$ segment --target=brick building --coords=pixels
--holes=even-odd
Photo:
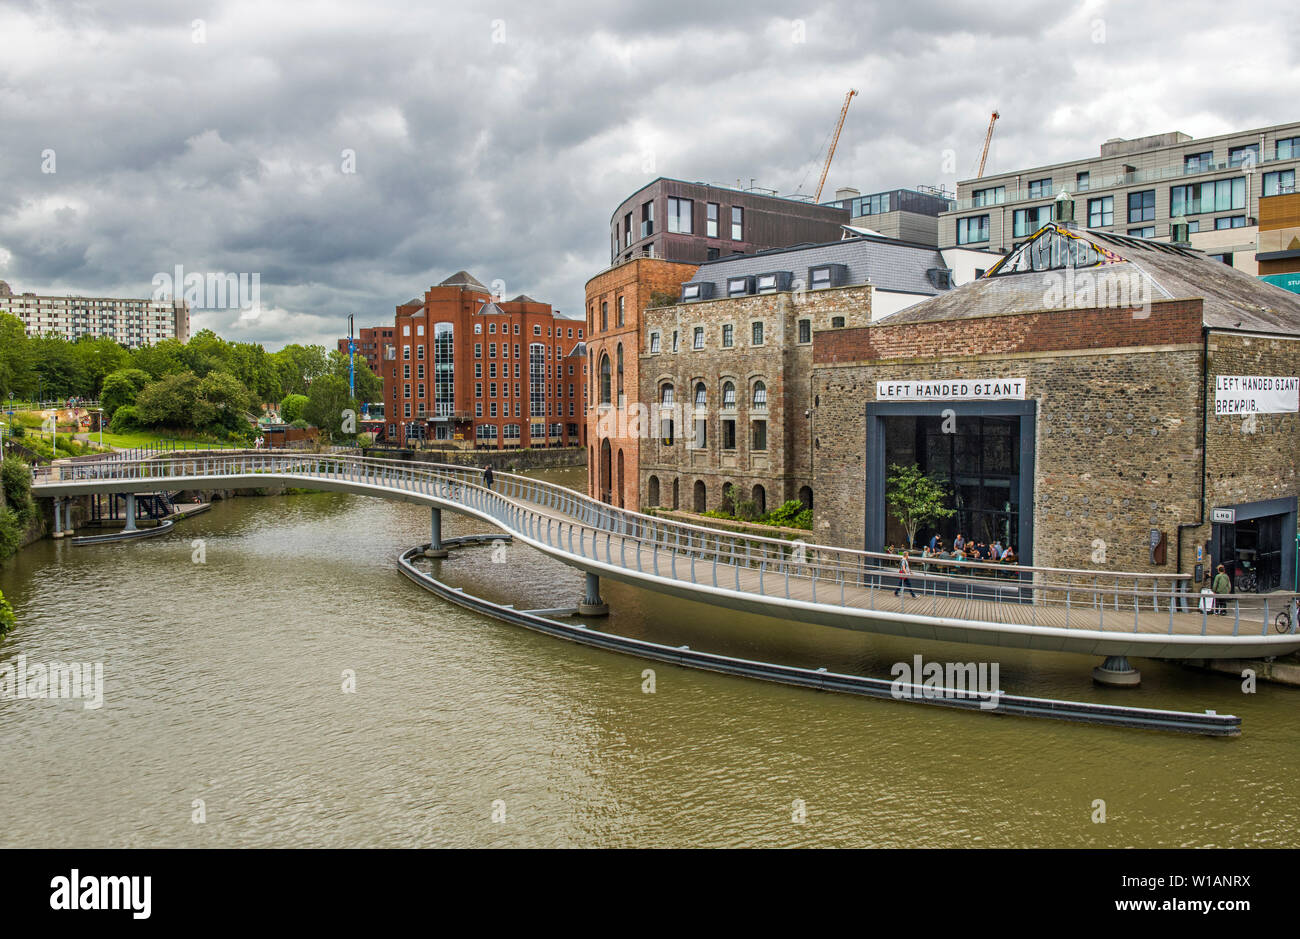
[[[877,237],[866,237],[718,259],[704,264],[681,288],[679,303],[648,308],[642,316],[639,394],[650,427],[641,439],[638,463],[642,505],[685,509],[734,511],[736,501],[752,501],[759,514],[795,498],[811,507],[813,498],[812,451],[813,401],[809,393],[814,333],[863,326],[872,320],[878,303],[891,310],[935,296],[950,288],[950,273],[938,249]]]
[[[586,441],[583,417],[587,391],[583,357],[584,323],[557,315],[549,305],[521,295],[507,301],[493,298],[488,288],[463,270],[396,309],[392,356],[382,355],[378,372],[383,380],[388,440],[400,443],[416,440],[467,441],[481,448],[582,445]]]
[[[978,281],[864,327],[815,332],[813,350],[815,531],[818,541],[877,550],[906,540],[884,505],[887,466],[916,464],[948,485],[954,517],[922,532],[1012,543],[1023,562],[1055,567],[1192,572],[1223,560],[1241,589],[1295,588],[1300,417],[1296,390],[1300,366],[1300,299],[1186,246],[1063,225],[1049,224]]]
[[[390,326],[378,326],[359,329],[355,338],[356,354],[364,358],[371,372],[381,376],[383,362],[396,360],[397,345],[394,339],[394,328]],[[337,341],[338,352],[346,356],[348,352],[349,339],[344,337]]]
[[[586,439],[588,446],[589,493],[607,502],[634,510],[639,509],[638,474],[639,427],[635,423],[642,329],[642,311],[677,295],[681,284],[697,271],[696,265],[636,256],[596,275],[586,283],[587,365],[593,379],[591,408],[587,412]]]

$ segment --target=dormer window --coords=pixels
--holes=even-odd
[[[759,293],[764,293],[775,292],[777,288],[777,280],[775,274],[767,274],[758,276],[756,290]]]
[[[751,277],[735,277],[727,279],[727,293],[728,297],[733,297],[746,295],[751,293],[753,280]]]

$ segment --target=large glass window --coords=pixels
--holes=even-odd
[[[1259,143],[1230,148],[1228,155],[1228,164],[1233,167],[1258,165],[1260,155],[1260,148]]]
[[[654,233],[654,203],[651,201],[643,204],[641,210],[641,215],[640,238],[648,237]]]
[[[1005,186],[997,186],[974,191],[972,194],[972,206],[976,207],[1005,204]]]
[[[719,216],[720,206],[716,203],[706,203],[706,236],[712,238],[717,238],[719,235]]]
[[[731,240],[736,241],[743,241],[743,208],[734,205],[731,209]]]
[[[545,380],[546,370],[546,348],[544,344],[538,343],[532,343],[529,347],[530,395],[530,416],[544,416],[546,412],[546,384]],[[609,365],[607,356],[604,365]],[[608,404],[608,397],[604,400]]]
[[[1051,221],[1051,205],[1014,210],[1014,237],[1027,237],[1033,234],[1043,226]]]
[[[670,197],[668,201],[668,232],[693,233],[693,200]]]
[[[728,381],[723,384],[722,395],[722,407],[725,409],[734,409],[736,406],[736,392],[734,383]]]
[[[965,244],[985,242],[989,242],[989,215],[982,215],[957,219],[957,244]]]
[[[1150,190],[1128,193],[1128,223],[1155,220],[1155,190]]]
[[[440,416],[448,416],[453,413],[455,404],[454,391],[454,329],[452,323],[435,323],[433,340],[434,344],[434,375],[435,415]]]
[[[1300,137],[1291,137],[1289,138],[1280,138],[1275,143],[1275,158],[1280,160],[1300,157]]]
[[[603,355],[600,362],[600,371],[599,375],[600,387],[600,404],[611,404],[611,397],[612,391],[611,387],[612,379],[610,361],[608,355]],[[531,359],[530,361],[530,376],[531,374]],[[540,368],[541,363],[539,359],[538,364]]]
[[[704,382],[698,382],[695,387],[694,401],[695,407],[700,408],[707,407],[707,390]]]
[[[1170,216],[1174,217],[1245,208],[1246,182],[1243,177],[1232,178],[1196,184],[1170,187]]]
[[[1052,179],[1049,178],[1028,181],[1028,198],[1033,199],[1047,197],[1051,196],[1053,191]]]
[[[722,325],[721,343],[723,348],[732,348],[734,345],[734,326],[730,324]]]
[[[1213,163],[1213,154],[1211,150],[1198,153],[1184,155],[1184,173],[1190,173],[1198,172],[1210,168]]]
[[[753,388],[752,405],[753,409],[767,409],[767,391],[765,383],[761,381],[756,381]]]
[[[1295,192],[1295,169],[1276,171],[1263,174],[1263,188],[1262,195],[1269,196]]]

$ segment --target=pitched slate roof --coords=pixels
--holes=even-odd
[[[1084,277],[1113,278],[1135,296],[1156,300],[1202,299],[1204,323],[1208,327],[1300,335],[1300,296],[1272,285],[1214,259],[1193,248],[1077,227],[1069,232],[1112,256],[1110,263],[1072,270],[1073,287],[1064,269],[998,273],[996,269],[969,284],[887,316],[881,322],[889,324],[962,319],[1008,313],[1093,308],[1104,304],[1100,290],[1083,290]]]
[[[437,286],[465,286],[485,290],[488,288],[467,272],[462,270],[449,277]]]
[[[844,264],[848,270],[847,286],[871,282],[877,289],[932,296],[942,292],[931,280],[928,273],[931,269],[948,269],[937,248],[880,236],[862,236],[827,243],[770,250],[748,255],[735,255],[704,262],[689,283],[712,282],[715,297],[725,297],[727,278],[790,270],[796,280],[807,282],[809,268],[826,264]]]

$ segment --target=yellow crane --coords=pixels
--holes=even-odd
[[[1000,117],[1000,113],[996,110],[992,112],[985,139],[977,173],[975,178],[982,178],[984,171],[990,145],[995,123]]]
[[[845,98],[828,152],[827,156],[813,202],[819,203],[820,199],[842,128],[853,96],[857,94],[856,89],[850,89]]]

